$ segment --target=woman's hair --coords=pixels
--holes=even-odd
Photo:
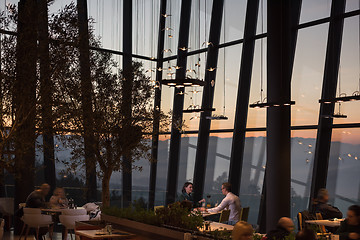
[[[65,192],[65,189],[61,187],[56,187],[53,192],[54,195],[57,195],[59,191]]]
[[[190,185],[193,185],[193,183],[189,182],[185,182],[182,189],[182,193],[185,193],[187,191],[184,189]]]
[[[358,205],[353,205],[348,208],[349,211],[353,211],[357,217],[360,217],[360,206]]]
[[[241,239],[241,237],[245,236],[252,235],[254,231],[252,227],[249,223],[242,221],[240,221],[236,223],[232,232],[232,239],[235,240]]]

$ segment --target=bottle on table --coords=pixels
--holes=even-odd
[[[69,205],[69,209],[74,209],[74,201],[71,197],[69,200],[69,204],[67,205]]]

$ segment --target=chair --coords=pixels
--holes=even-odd
[[[164,206],[162,205],[158,206],[154,206],[154,213],[156,214],[157,211],[164,208]]]
[[[41,209],[37,208],[24,208],[24,214],[22,218],[22,220],[24,223],[23,231],[26,226],[25,240],[27,237],[30,229],[33,228],[36,230],[36,236],[35,236],[37,240],[39,239],[39,232],[40,228],[45,227],[49,228],[48,229],[50,238],[52,239],[53,228],[53,224],[52,217],[49,215],[45,215],[41,214]]]
[[[325,234],[326,232],[325,226],[323,225],[319,225],[319,227],[321,231],[322,234]],[[316,213],[316,219],[319,220],[323,220],[322,214],[320,213]]]
[[[70,230],[70,234],[72,240],[73,239],[72,237],[71,230],[73,230],[74,232],[75,226],[75,222],[82,221],[88,221],[90,217],[87,213],[86,209],[64,209],[59,217],[60,222],[65,228],[64,234],[63,236],[65,240],[67,239],[67,235]]]
[[[317,218],[307,210],[303,210],[297,214],[298,225],[298,229],[299,231],[306,228],[311,228],[311,224],[305,222],[308,220],[314,220]]]
[[[18,208],[18,209],[25,208],[26,207],[26,203],[19,203]]]
[[[244,221],[246,222],[248,221],[249,211],[250,207],[245,207],[247,208],[242,208],[241,211],[240,217],[240,221]]]
[[[230,211],[231,210],[223,210],[221,213],[219,221],[219,223],[223,223],[229,221]]]
[[[4,225],[4,229],[5,231],[10,230],[13,216],[14,216],[14,198],[0,198],[0,213],[4,214],[3,215],[3,218],[5,222]]]
[[[3,238],[4,230],[4,221],[5,223],[4,219],[1,219],[0,217],[0,240],[4,239]]]
[[[62,215],[87,215],[87,213],[86,209],[82,208],[78,208],[80,209],[62,209],[61,212]]]
[[[300,211],[297,215],[298,225],[298,229],[299,231],[303,230],[303,217],[301,212]]]

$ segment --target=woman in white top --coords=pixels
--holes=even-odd
[[[221,191],[222,189],[222,194],[226,196],[225,197],[218,206],[213,208],[208,209],[206,210],[210,213],[216,213],[221,211],[224,209],[228,209],[230,210],[230,214],[228,222],[228,224],[233,225],[235,225],[239,220],[239,216],[241,209],[241,205],[239,197],[232,193],[231,192],[231,184],[227,182],[222,184]]]
[[[50,199],[50,204],[51,208],[59,209],[60,208],[67,208],[68,206],[68,200],[66,197],[66,196],[64,188],[61,188],[59,187],[55,189],[53,195]]]

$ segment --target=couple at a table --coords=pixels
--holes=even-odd
[[[226,182],[222,184],[221,189],[222,193],[225,197],[217,207],[212,208],[208,209],[203,209],[206,211],[210,213],[216,213],[221,211],[225,209],[229,209],[230,211],[230,215],[227,224],[233,225],[240,220],[239,219],[241,209],[241,205],[239,197],[232,193],[231,190],[231,184],[227,182]],[[194,208],[200,207],[201,203],[205,202],[205,198],[197,202],[194,201],[193,196],[193,184],[190,182],[186,182],[183,187],[182,192],[182,193],[179,198],[179,201],[188,201],[192,202]]]
[[[67,208],[68,204],[68,200],[66,196],[64,188],[57,187],[54,191],[52,196],[51,197],[49,202],[46,202],[45,197],[49,194],[50,190],[50,185],[45,183],[43,184],[42,184],[40,188],[32,192],[27,198],[26,203],[26,207],[31,208],[48,208],[48,207],[56,209],[63,208]]]

